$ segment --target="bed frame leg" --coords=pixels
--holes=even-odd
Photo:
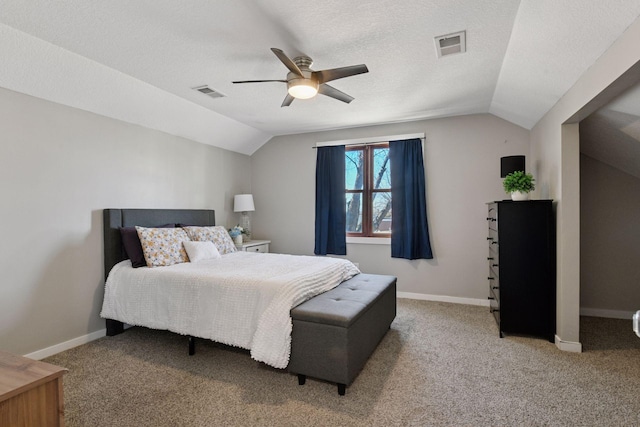
[[[188,353],[190,357],[191,356],[195,354],[195,338],[192,336],[188,336],[188,341],[189,349]]]
[[[106,319],[106,335],[109,336],[114,336],[124,332],[124,326],[123,322],[118,321],[110,319]]]
[[[306,376],[301,374],[298,374],[298,384],[300,385],[304,385],[306,381]]]
[[[346,392],[346,384],[338,383],[337,385],[338,389],[338,393],[340,396],[344,396]]]

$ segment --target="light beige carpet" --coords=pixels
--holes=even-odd
[[[166,332],[135,327],[116,337],[107,337],[53,356],[45,360],[70,369],[64,380],[67,426],[78,426],[397,426],[640,426],[640,339],[633,334],[630,321],[592,318],[583,318],[581,323],[583,354],[561,352],[552,344],[542,339],[512,336],[499,339],[497,328],[487,308],[461,305],[399,299],[398,315],[390,330],[359,376],[342,397],[337,394],[335,385],[311,379],[303,386],[298,386],[296,377],[253,361],[245,351],[198,339],[196,356],[187,356],[187,338]]]

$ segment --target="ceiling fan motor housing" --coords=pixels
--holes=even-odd
[[[293,61],[301,70],[308,69],[309,69],[313,63],[313,62],[312,58],[302,55],[304,56],[298,56],[294,58],[293,57]]]
[[[301,69],[303,77],[301,77],[295,73],[291,72],[287,73],[287,89],[289,94],[299,99],[307,99],[311,98],[317,94],[319,86],[318,80],[313,77],[312,71],[308,70],[308,67],[300,67]]]

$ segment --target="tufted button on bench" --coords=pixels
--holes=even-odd
[[[291,373],[298,375],[299,384],[304,385],[307,376],[337,383],[339,395],[344,395],[347,385],[351,384],[388,330],[396,314],[396,277],[384,275],[358,274],[329,291],[316,296],[292,309],[291,314],[293,324],[291,356],[288,368]]]

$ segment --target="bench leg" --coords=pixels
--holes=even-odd
[[[188,344],[189,348],[188,352],[189,356],[191,356],[195,354],[195,339],[193,336],[189,336],[188,339]]]
[[[338,393],[340,396],[344,396],[346,392],[346,385],[344,384],[338,383],[337,385],[338,389]]]
[[[306,381],[306,376],[301,374],[298,374],[298,381],[299,385],[304,385]]]

